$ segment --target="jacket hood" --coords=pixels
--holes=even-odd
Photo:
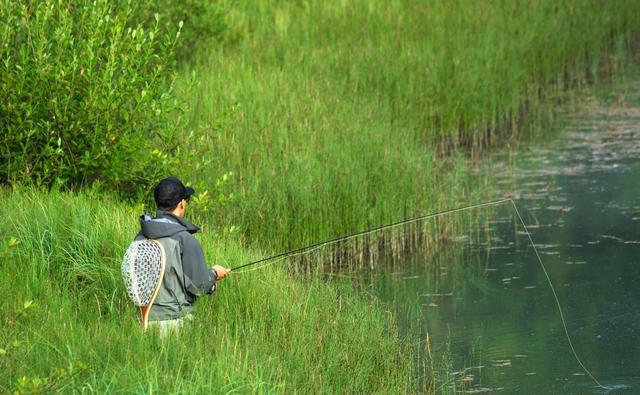
[[[146,213],[140,216],[141,233],[147,238],[154,239],[165,237],[170,237],[179,232],[186,231],[193,234],[199,231],[199,228],[183,218],[181,218],[169,212],[158,210],[155,217],[152,217]]]

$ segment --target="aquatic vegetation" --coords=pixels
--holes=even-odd
[[[594,1],[475,2],[438,0],[429,2],[360,0],[332,3],[311,0],[297,3],[282,2],[272,3],[239,2],[233,11],[236,23],[246,32],[239,41],[195,54],[195,64],[182,73],[182,94],[190,106],[185,152],[199,152],[184,162],[196,164],[188,176],[211,186],[219,175],[233,170],[232,186],[236,199],[223,207],[213,207],[216,227],[237,226],[246,243],[276,251],[293,248],[424,213],[486,200],[483,181],[469,174],[466,162],[453,150],[457,146],[476,153],[486,145],[512,143],[551,117],[549,110],[568,89],[622,72],[633,51],[640,24],[637,1],[598,2]]]

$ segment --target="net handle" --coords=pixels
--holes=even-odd
[[[150,311],[156,299],[160,289],[163,283],[164,275],[166,264],[166,256],[164,248],[161,243],[156,240],[150,239],[146,239],[154,243],[159,247],[161,256],[160,263],[160,275],[154,291],[148,305],[140,307],[141,319],[141,323],[144,330],[146,330],[148,326],[148,319]]]

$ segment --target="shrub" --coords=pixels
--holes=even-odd
[[[134,194],[167,171],[166,167],[171,165],[170,153],[175,147],[175,133],[181,122],[180,107],[173,95],[172,54],[178,34],[171,37],[160,33],[161,20],[157,15],[151,29],[140,26],[131,27],[134,7],[115,10],[108,0],[34,1],[0,0],[0,160],[0,183],[34,182],[39,185],[61,185],[73,188],[93,184],[99,180],[125,194]]]
[[[133,15],[132,20],[134,24],[153,25],[155,21],[154,15],[160,16],[160,29],[173,37],[181,29],[180,38],[176,45],[175,54],[178,61],[189,61],[197,50],[218,43],[235,40],[234,29],[230,28],[227,16],[231,8],[227,1],[193,0],[176,1],[172,0],[144,0],[136,2],[133,6]],[[127,0],[120,0],[120,7],[126,9],[132,7]]]

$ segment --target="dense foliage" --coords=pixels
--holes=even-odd
[[[59,184],[72,187],[92,184],[101,179],[112,188],[128,194],[135,193],[163,173],[169,159],[167,152],[175,148],[174,134],[179,122],[179,107],[172,93],[172,76],[169,68],[175,37],[160,34],[158,17],[151,29],[136,25],[130,28],[132,12],[114,12],[109,1],[40,1],[28,2],[2,0],[0,7],[0,69],[0,182],[17,183],[31,181],[41,185]]]
[[[160,29],[167,34],[174,36],[180,30],[180,38],[177,42],[174,51],[177,60],[188,63],[193,57],[194,51],[205,50],[209,47],[222,43],[231,42],[237,39],[239,32],[231,26],[229,15],[232,9],[231,1],[221,0],[214,1],[192,0],[177,1],[173,0],[144,0],[133,2],[129,0],[119,0],[118,8],[125,12],[132,12],[132,22],[134,26],[139,23],[146,25],[154,25],[156,16],[160,17]]]

